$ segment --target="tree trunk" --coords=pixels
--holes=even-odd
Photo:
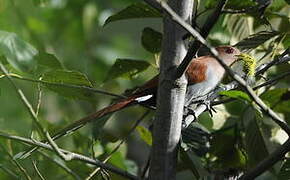
[[[187,53],[182,38],[186,32],[178,25],[172,21],[169,17],[164,17],[164,31],[161,60],[160,65],[160,72],[157,107],[156,118],[154,122],[153,133],[153,143],[151,157],[149,177],[153,180],[172,180],[176,178],[177,150],[178,144],[180,139],[183,110],[187,81],[184,75],[180,79],[175,79],[176,68]],[[169,0],[168,3],[171,8],[181,17],[185,20],[189,22],[193,8],[193,0]]]

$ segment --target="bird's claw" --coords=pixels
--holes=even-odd
[[[216,113],[217,112],[213,107],[212,105],[211,107],[210,101],[204,101],[200,103],[204,105],[205,105],[211,117],[213,117],[213,112]]]

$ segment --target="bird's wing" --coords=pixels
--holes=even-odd
[[[207,62],[207,61],[212,58],[208,56],[203,56],[198,58],[197,58],[192,61],[188,67],[187,72],[186,70],[186,74],[188,81],[188,83],[189,85],[202,82],[206,80]]]

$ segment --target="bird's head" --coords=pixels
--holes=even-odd
[[[217,52],[218,50],[219,55],[224,62],[229,66],[233,64],[238,58],[238,55],[242,54],[241,53],[238,49],[231,46],[218,46],[220,47],[216,47]]]

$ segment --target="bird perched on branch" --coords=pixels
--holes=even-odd
[[[202,96],[204,96],[214,89],[222,79],[225,73],[224,69],[214,57],[210,56],[202,56],[192,60],[187,69],[185,73],[188,83],[185,102],[185,106],[189,105],[192,101]],[[56,139],[58,135],[59,137],[67,133],[66,131],[74,130],[79,128],[91,121],[95,119],[100,118],[111,113],[118,111],[130,105],[135,104],[145,104],[156,105],[156,97],[158,86],[158,75],[157,75],[142,86],[138,88],[130,95],[126,98],[122,99],[118,102],[91,114],[68,126],[55,136]],[[220,46],[215,48],[219,52],[219,57],[229,66],[234,63],[237,59],[237,55],[239,55],[240,51],[234,47],[228,46]]]

